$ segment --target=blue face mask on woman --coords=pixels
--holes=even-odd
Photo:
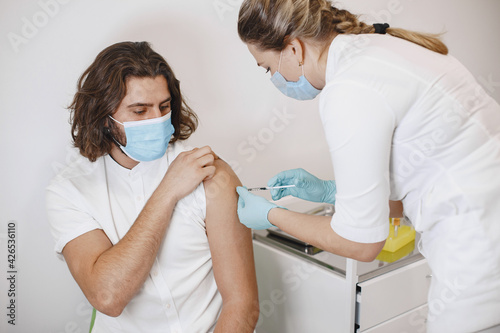
[[[123,152],[135,161],[142,162],[152,161],[161,158],[165,153],[171,138],[175,130],[171,122],[171,112],[165,115],[166,116],[151,119],[136,121],[131,121],[122,123],[110,116],[109,117],[116,122],[124,126],[126,138],[126,146],[124,147],[115,140]]]
[[[284,94],[289,97],[299,100],[310,100],[315,98],[321,91],[315,88],[306,78],[304,74],[304,68],[302,64],[302,75],[297,82],[287,81],[279,72],[281,63],[282,55],[281,51],[278,69],[271,78],[271,80],[276,87]]]

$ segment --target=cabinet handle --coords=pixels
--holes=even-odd
[[[432,274],[428,274],[427,276],[426,274],[426,278],[432,278]]]

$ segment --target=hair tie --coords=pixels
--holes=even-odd
[[[390,27],[391,26],[387,23],[382,23],[384,24],[378,23],[373,24],[373,25],[375,29],[375,33],[382,34],[386,34],[386,29]]]

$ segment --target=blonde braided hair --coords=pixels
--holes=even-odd
[[[318,42],[326,42],[338,34],[366,34],[375,33],[374,25],[369,25],[359,20],[357,16],[346,10],[335,8],[329,0],[245,0],[241,5],[238,22],[238,32],[242,42],[254,44],[263,50],[273,50],[280,51],[284,49],[290,40],[297,38],[302,39],[307,39]],[[387,28],[386,33],[409,41],[441,54],[448,54],[448,47],[439,39],[439,35],[422,33],[396,28]]]

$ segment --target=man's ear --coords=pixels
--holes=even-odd
[[[103,130],[105,134],[110,134],[111,132],[110,125],[110,121],[109,117],[106,117],[104,120],[105,123],[104,126]]]

